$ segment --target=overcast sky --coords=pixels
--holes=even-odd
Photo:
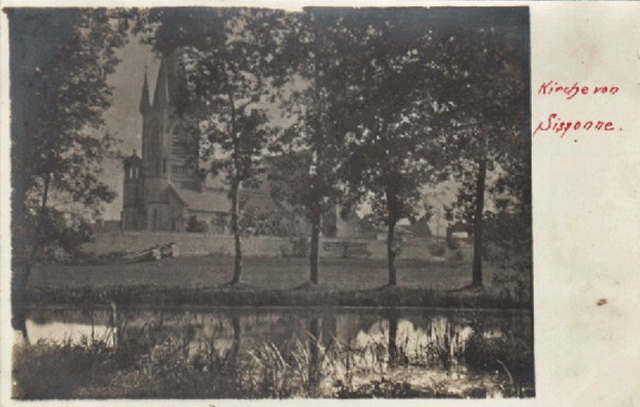
[[[113,106],[106,112],[105,117],[108,130],[116,135],[121,141],[118,148],[124,156],[130,155],[135,148],[139,155],[141,150],[142,118],[139,112],[139,106],[145,69],[146,66],[152,96],[160,62],[149,46],[141,45],[136,38],[131,38],[129,44],[119,50],[119,55],[122,60],[115,72],[109,79],[109,83],[114,87],[114,93]],[[119,219],[122,205],[123,172],[121,162],[108,161],[105,165],[104,177],[109,184],[118,194],[117,199],[106,207],[105,219]]]

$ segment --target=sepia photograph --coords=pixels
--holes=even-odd
[[[530,7],[432,7],[306,7],[296,11],[253,7],[75,8],[4,7],[9,35],[11,211],[11,398],[15,400],[136,399],[466,399],[533,398],[536,394],[534,351]]]

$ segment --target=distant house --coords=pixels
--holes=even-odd
[[[323,236],[328,237],[332,237],[344,239],[375,239],[377,230],[374,225],[366,219],[362,218],[352,209],[344,213],[343,208],[338,206],[327,212],[323,218]]]
[[[456,222],[447,228],[447,241],[450,242],[455,241],[466,244],[470,244],[473,236],[473,226],[465,224],[460,222]]]
[[[422,219],[420,220],[402,227],[407,229],[410,234],[411,232],[412,236],[419,238],[429,238],[434,236],[430,228],[426,219]]]
[[[426,220],[423,219],[412,223],[407,219],[401,219],[395,227],[396,236],[401,238],[404,240],[408,240],[418,238],[429,238],[433,236],[430,228]],[[377,239],[383,241],[387,239],[387,230],[383,227],[379,227],[377,230]]]

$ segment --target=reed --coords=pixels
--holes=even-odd
[[[121,338],[117,346],[109,340],[83,338],[79,343],[63,342],[41,342],[16,346],[14,354],[14,397],[20,399],[129,398],[357,398],[382,397],[398,398],[485,397],[489,395],[505,397],[527,397],[533,395],[533,373],[531,342],[514,336],[486,337],[479,328],[468,338],[456,337],[447,324],[434,324],[427,343],[410,346],[410,338],[400,336],[390,341],[391,328],[383,330],[382,335],[369,336],[365,344],[343,343],[335,338],[323,343],[311,333],[305,338],[295,338],[277,345],[267,341],[242,349],[235,338],[227,348],[217,348],[214,341],[202,343],[195,349],[187,335],[177,336],[162,327],[162,321],[143,327],[142,332],[155,333]]]

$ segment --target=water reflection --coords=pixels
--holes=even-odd
[[[27,317],[27,329],[32,342],[46,341],[88,344],[99,343],[114,352],[119,375],[144,376],[151,383],[188,381],[192,388],[186,397],[237,397],[304,397],[476,397],[527,396],[533,393],[533,377],[531,315],[523,312],[480,313],[450,312],[413,309],[280,309],[276,308],[150,309],[118,307],[113,304],[110,308],[82,309],[32,310]],[[155,386],[141,397],[163,397],[162,390]],[[196,392],[198,380],[215,380],[216,386],[209,385]]]

